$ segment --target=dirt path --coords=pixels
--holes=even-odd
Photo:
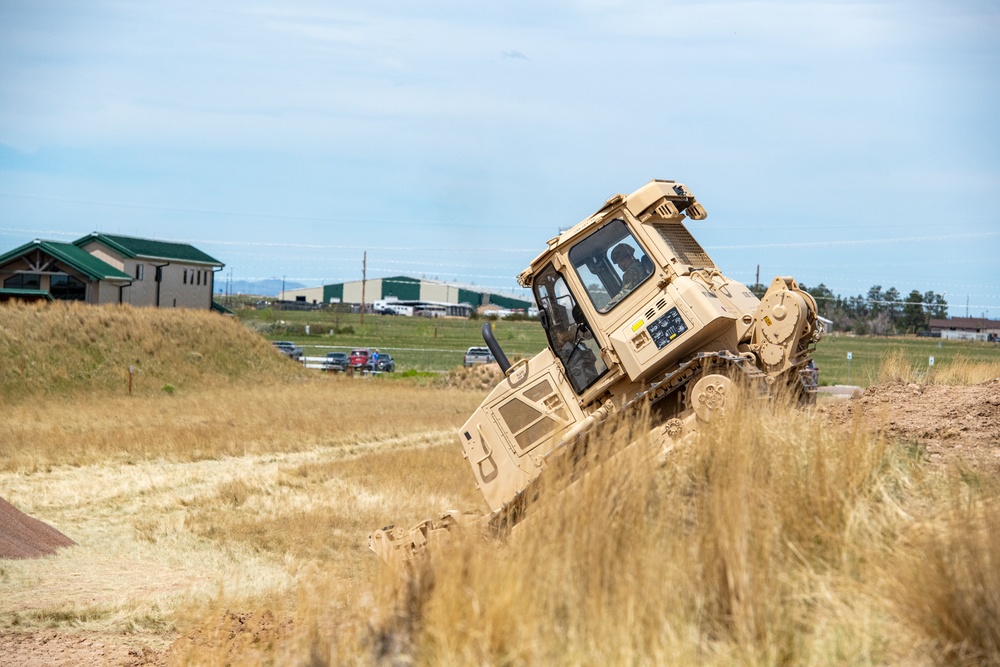
[[[74,539],[78,545],[59,549],[51,557],[0,561],[0,667],[37,667],[56,665],[158,666],[168,664],[168,649],[178,633],[167,629],[172,611],[190,600],[206,599],[222,587],[228,590],[241,586],[249,593],[289,587],[294,576],[282,563],[236,545],[223,549],[184,530],[185,507],[195,499],[215,496],[219,487],[248,475],[275,488],[275,502],[294,504],[302,499],[290,492],[286,496],[275,482],[283,470],[310,462],[341,460],[388,449],[435,446],[455,439],[451,430],[427,432],[346,447],[332,447],[291,454],[279,454],[185,463],[145,462],[127,466],[61,467],[41,474],[0,473],[0,495],[20,511]]]

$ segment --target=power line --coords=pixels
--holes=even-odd
[[[956,234],[932,236],[872,239],[857,239],[837,241],[822,241],[764,244],[749,244],[717,246],[706,246],[706,250],[737,250],[787,248],[807,248],[841,246],[849,246],[921,242],[938,242],[948,240],[967,239],[965,240],[1000,237],[1000,231],[994,232]]]
[[[328,222],[371,225],[371,224],[413,226],[431,224],[444,227],[479,227],[474,223],[437,222],[429,223],[425,220],[382,219],[374,218],[356,218],[268,213],[191,208],[117,202],[87,200],[36,195],[0,192],[0,196],[6,197],[103,207],[191,214],[274,220],[295,220],[307,222]],[[517,225],[505,224],[504,228],[537,229],[537,225]]]

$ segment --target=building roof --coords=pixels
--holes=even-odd
[[[974,330],[1000,328],[1000,321],[983,318],[951,318],[947,319],[931,319],[929,323],[931,328],[936,328],[958,330]]]
[[[54,301],[50,293],[44,290],[17,288],[0,288],[0,302],[11,299],[30,300],[43,300]]]
[[[52,241],[36,240],[23,245],[0,256],[0,265],[24,255],[34,250],[39,250],[79,272],[94,280],[126,281],[131,282],[131,276],[110,265],[73,244]]]
[[[73,242],[76,246],[80,247],[91,242],[99,242],[129,258],[142,258],[172,260],[194,263],[208,264],[222,267],[223,263],[192,246],[188,244],[92,232],[92,233]]]

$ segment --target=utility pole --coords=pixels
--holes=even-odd
[[[364,316],[366,305],[365,301],[366,297],[365,293],[366,289],[366,258],[367,254],[366,251],[363,254],[363,274],[362,285],[361,314],[361,318],[360,322],[363,327],[364,324]]]
[[[760,266],[761,265],[757,264],[756,274],[755,285],[755,289],[759,291],[760,283],[759,277],[760,275]]]

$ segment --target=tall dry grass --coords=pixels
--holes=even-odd
[[[939,363],[934,366],[929,366],[929,361],[912,361],[902,349],[894,349],[886,354],[870,378],[871,384],[910,383],[928,385],[972,385],[1000,378],[1000,357],[995,361],[970,360],[960,356],[948,363]]]
[[[1000,518],[1000,503],[995,494],[985,497],[953,485],[950,493],[943,495],[939,512],[926,523],[909,526],[897,559],[887,565],[886,577],[895,612],[941,663],[975,666],[981,665],[995,667],[1000,665]]]
[[[6,406],[0,424],[0,470],[37,471],[60,465],[116,464],[163,458],[173,461],[191,461],[274,452],[304,451],[317,446],[345,446],[361,441],[398,438],[425,431],[456,429],[480,402],[480,394],[444,388],[422,388],[403,383],[326,375],[296,382],[241,383],[230,387],[180,390],[170,395],[161,392],[145,396],[79,396],[74,399],[28,401]]]
[[[696,444],[673,452],[662,467],[657,464],[656,447],[643,439],[647,424],[622,424],[602,435],[601,453],[618,447],[624,451],[581,477],[562,493],[545,496],[513,538],[501,546],[470,538],[434,555],[416,580],[392,588],[369,643],[373,661],[413,660],[418,664],[766,664],[795,665],[933,663],[957,657],[997,665],[995,619],[1000,612],[993,513],[967,512],[961,525],[947,521],[941,507],[947,494],[928,481],[919,461],[857,429],[845,434],[830,429],[813,415],[792,409],[789,402],[742,405],[725,422],[707,427]],[[939,563],[927,556],[927,543],[903,537],[916,524],[937,526]],[[978,507],[997,490],[965,486]]]
[[[925,461],[856,427],[843,432],[786,401],[744,404],[661,461],[644,419],[610,425],[592,438],[583,460],[555,459],[541,500],[506,541],[497,543],[469,530],[431,557],[417,578],[401,581],[365,549],[367,532],[391,522],[406,525],[442,512],[483,506],[453,435],[484,393],[332,377],[287,378],[283,359],[268,355],[283,370],[238,375],[225,365],[200,375],[184,375],[184,354],[165,364],[165,377],[187,376],[172,395],[159,390],[117,397],[97,372],[64,385],[17,374],[23,390],[6,399],[0,424],[0,488],[18,507],[57,526],[81,544],[44,561],[0,564],[0,629],[54,626],[117,633],[148,632],[173,645],[168,664],[456,664],[659,665],[1000,664],[995,620],[999,615],[997,482],[981,475],[929,468]],[[32,615],[10,610],[10,605],[28,605]],[[163,343],[178,352],[191,343]],[[73,318],[74,308],[50,311]]]

